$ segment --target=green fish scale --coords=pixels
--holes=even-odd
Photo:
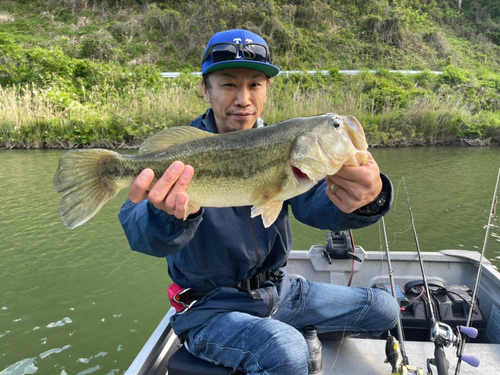
[[[173,145],[162,151],[141,155],[120,155],[108,163],[102,169],[101,175],[104,179],[115,180],[122,188],[129,187],[139,173],[146,168],[150,168],[154,171],[156,183],[173,161],[179,160],[192,166],[194,170],[194,176],[187,191],[190,201],[194,203],[217,206],[226,205],[228,201],[249,204],[251,195],[270,182],[284,178],[285,169],[290,161],[290,154],[298,135],[313,128],[326,119],[323,115],[313,118],[294,119],[253,131],[241,131],[219,135],[212,135]]]
[[[232,133],[227,135],[203,138],[172,146],[166,150],[144,155],[122,155],[115,163],[111,163],[105,173],[116,178],[130,178],[130,176],[136,176],[145,168],[150,168],[154,171],[156,179],[160,177],[172,162],[179,160],[192,166],[195,172],[195,177],[193,181],[213,179],[219,180],[226,179],[249,180],[258,176],[271,174],[277,179],[283,170],[284,165],[289,159],[289,154],[295,138],[294,135],[286,137],[282,130],[269,127],[267,132]]]

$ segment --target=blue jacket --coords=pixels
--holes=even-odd
[[[337,231],[364,227],[374,223],[389,210],[390,203],[376,216],[363,216],[343,213],[333,204],[325,193],[327,186],[324,179],[308,192],[284,202],[283,208],[277,220],[268,228],[264,227],[260,216],[251,219],[249,206],[222,208],[203,207],[197,215],[184,221],[156,208],[147,200],[134,204],[127,200],[120,211],[119,218],[132,249],[150,255],[166,258],[171,279],[180,286],[193,289],[213,289],[189,310],[172,316],[171,323],[177,335],[203,324],[216,314],[226,311],[240,311],[263,317],[270,315],[289,290],[288,277],[279,282],[266,281],[259,290],[260,294],[257,299],[248,292],[227,286],[235,284],[248,276],[284,267],[292,247],[292,236],[289,218],[289,206],[298,221],[317,228]],[[213,133],[217,132],[212,111],[208,110],[205,114],[194,120],[190,125]],[[388,178],[382,175],[384,186],[388,186],[392,194],[392,187]]]

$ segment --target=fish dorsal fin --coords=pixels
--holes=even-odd
[[[181,126],[163,130],[147,138],[140,147],[138,154],[141,155],[165,150],[174,145],[190,141],[214,136],[214,134],[207,132],[191,126]]]

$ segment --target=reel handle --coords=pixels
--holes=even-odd
[[[461,332],[471,338],[476,338],[478,334],[478,330],[476,328],[472,327],[460,326],[459,328],[460,332]]]
[[[478,357],[471,355],[462,354],[461,359],[465,362],[473,367],[478,367],[480,364],[480,360]]]

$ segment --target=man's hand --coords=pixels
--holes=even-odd
[[[186,190],[194,174],[194,169],[189,165],[185,165],[179,161],[174,161],[149,191],[148,189],[154,179],[154,172],[150,169],[143,170],[136,179],[130,188],[129,193],[129,198],[132,203],[137,203],[147,198],[158,209],[165,211],[179,219],[185,218],[189,201]],[[196,207],[187,214],[191,214],[199,211],[200,207]]]
[[[344,166],[334,175],[326,177],[327,186],[326,193],[335,205],[342,211],[346,213],[350,213],[374,201],[380,193],[382,189],[382,181],[380,177],[380,170],[376,162],[370,153],[368,153],[368,161],[366,165],[357,167],[353,166]],[[331,187],[336,184],[338,185],[334,193],[332,193]]]

